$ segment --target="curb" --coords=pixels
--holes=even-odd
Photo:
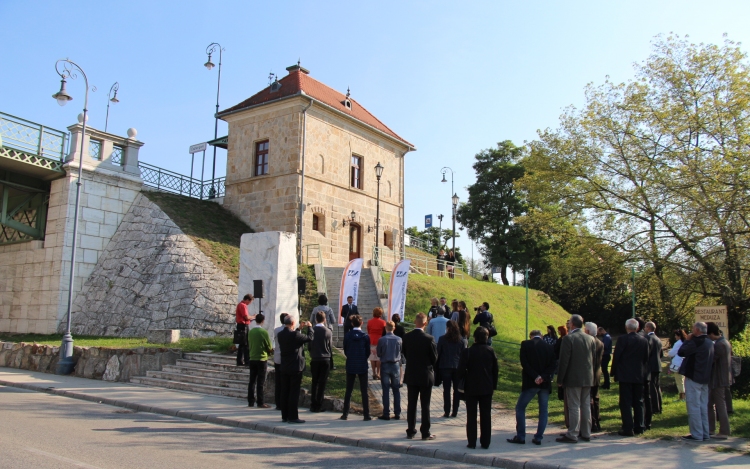
[[[516,461],[494,456],[443,450],[436,448],[360,439],[314,432],[309,430],[283,425],[276,426],[265,423],[248,422],[184,411],[179,411],[157,407],[151,407],[136,403],[99,397],[55,388],[0,380],[0,385],[61,396],[81,400],[129,409],[139,412],[146,412],[220,425],[315,441],[369,449],[400,454],[405,454],[447,461],[510,469],[573,469],[572,467],[531,461]]]

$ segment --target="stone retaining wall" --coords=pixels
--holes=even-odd
[[[73,358],[76,362],[74,376],[109,381],[128,382],[133,376],[145,376],[147,371],[153,371],[161,370],[164,365],[172,365],[184,355],[180,349],[156,348],[116,349],[97,347],[81,347],[75,346]],[[0,341],[0,367],[16,368],[47,373],[55,373],[59,356],[59,346],[6,342]]]

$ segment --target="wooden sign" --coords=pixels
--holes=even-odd
[[[726,305],[720,306],[701,306],[695,307],[695,322],[713,322],[717,324],[724,334],[728,334],[728,315]]]

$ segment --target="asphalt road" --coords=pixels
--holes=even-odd
[[[322,443],[147,413],[136,413],[126,409],[8,387],[0,386],[0,468],[30,468],[41,469],[74,468],[97,469],[173,468],[180,469],[203,468],[219,469],[278,468],[296,467],[311,468],[401,468],[405,466],[436,469],[445,467],[445,461]],[[451,468],[469,468],[478,466],[450,463]]]

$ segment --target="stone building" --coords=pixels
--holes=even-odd
[[[257,231],[285,231],[298,233],[300,251],[307,245],[319,245],[325,266],[344,266],[350,259],[361,257],[370,261],[376,242],[376,218],[378,183],[375,168],[379,162],[383,169],[380,184],[380,212],[379,241],[384,257],[398,253],[403,246],[404,218],[404,156],[415,147],[385,125],[348,94],[341,93],[310,77],[309,72],[298,64],[287,68],[288,74],[246,100],[219,113],[219,117],[227,122],[229,128],[225,206]]]

